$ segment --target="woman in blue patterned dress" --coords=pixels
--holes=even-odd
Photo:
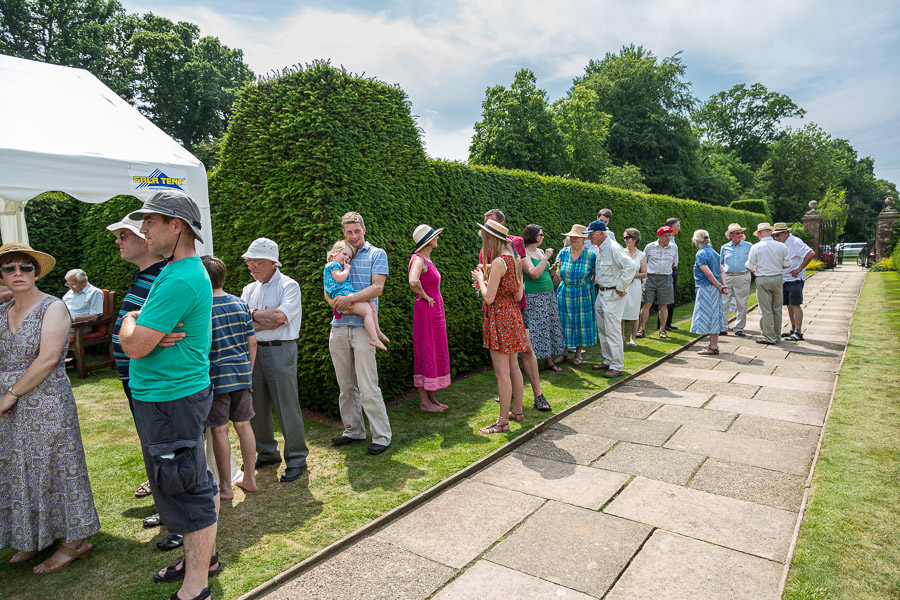
[[[586,226],[576,224],[564,235],[570,239],[570,246],[562,249],[558,256],[558,271],[561,277],[561,281],[557,291],[557,301],[566,348],[576,348],[573,365],[581,365],[583,348],[596,344],[596,325],[594,307],[594,279],[596,264],[596,254],[584,247]],[[567,350],[554,362],[562,362],[568,358]]]
[[[690,332],[709,335],[709,346],[697,353],[701,355],[719,355],[718,340],[719,334],[724,328],[723,312],[721,308],[722,301],[721,296],[728,293],[727,287],[721,284],[720,263],[720,256],[709,244],[710,239],[708,232],[704,230],[696,230],[693,235],[692,241],[698,249],[693,270],[694,274],[696,290],[696,296]]]
[[[0,270],[3,283],[13,291],[13,300],[0,307],[0,467],[0,549],[9,546],[19,551],[9,560],[13,565],[28,561],[57,540],[62,542],[49,558],[32,569],[38,574],[56,571],[78,558],[86,557],[92,545],[85,540],[101,528],[93,500],[79,426],[75,400],[64,363],[71,321],[68,310],[60,300],[42,292],[36,286],[36,280],[50,272],[56,263],[52,256],[33,250],[26,244],[12,242],[0,246]]]

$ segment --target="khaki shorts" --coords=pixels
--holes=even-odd
[[[675,299],[672,274],[648,274],[644,286],[642,294],[642,302],[645,303],[665,305],[673,304]]]

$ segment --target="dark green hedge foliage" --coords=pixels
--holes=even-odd
[[[761,214],[766,216],[769,222],[771,222],[771,213],[767,201],[763,199],[746,199],[734,201],[729,204],[729,207],[738,210]],[[742,225],[747,226],[747,224],[743,224]],[[755,222],[753,225],[757,225]]]
[[[41,195],[27,203],[25,207],[25,216],[30,246],[36,250],[50,254],[56,259],[56,265],[50,273],[43,275],[38,287],[46,293],[59,297],[66,293],[65,274],[70,270],[76,268],[84,268],[81,220],[89,206],[61,192],[50,192]],[[90,271],[88,280],[92,280]]]
[[[390,272],[380,306],[380,325],[391,340],[388,352],[378,352],[379,379],[386,399],[410,390],[412,377],[412,296],[406,277],[414,228],[421,223],[446,228],[432,256],[442,276],[453,375],[481,366],[489,360],[481,345],[481,303],[469,285],[480,245],[476,224],[489,207],[505,210],[510,230],[518,235],[532,221],[544,227],[548,246],[561,248],[564,233],[574,222],[588,224],[602,207],[613,210],[612,227],[617,233],[632,225],[643,231],[645,244],[669,216],[681,217],[684,231],[677,238],[682,253],[679,301],[693,300],[691,233],[698,228],[708,229],[721,246],[729,222],[738,221],[746,225],[763,220],[761,215],[557,178],[426,159],[405,93],[400,89],[353,75],[319,62],[294,73],[249,87],[239,101],[210,188],[216,253],[229,267],[225,290],[238,294],[251,279],[240,257],[252,240],[263,235],[279,243],[284,273],[298,280],[303,293],[303,321],[299,341],[298,377],[302,405],[332,413],[337,411],[337,387],[328,350],[330,311],[322,296],[322,274],[326,252],[341,236],[340,217],[352,209],[364,215],[368,241],[388,252]]]

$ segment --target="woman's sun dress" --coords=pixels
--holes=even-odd
[[[577,260],[572,260],[570,248],[566,247],[560,250],[559,257],[561,282],[557,291],[558,308],[565,343],[568,348],[594,346],[597,334],[594,303],[594,279],[596,264],[596,254],[585,248]]]
[[[526,348],[525,337],[525,329],[521,310],[515,296],[519,284],[516,279],[516,258],[509,255],[501,255],[506,267],[506,272],[501,279],[494,302],[490,304],[485,304],[483,319],[483,347],[506,354],[517,352],[524,352]]]
[[[421,273],[420,280],[423,291],[434,300],[434,306],[429,306],[428,302],[417,295],[414,303],[413,314],[414,376],[414,387],[423,388],[427,391],[435,391],[448,387],[450,383],[450,364],[444,304],[440,291],[441,276],[434,263],[415,253],[410,260],[409,269],[417,258],[423,260],[427,268]]]

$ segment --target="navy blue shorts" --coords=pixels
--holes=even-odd
[[[783,304],[787,306],[800,306],[803,302],[803,293],[804,281],[802,280],[783,282]]]
[[[185,534],[204,529],[217,521],[214,499],[218,487],[207,465],[203,439],[204,423],[209,412],[213,396],[213,385],[204,390],[177,400],[162,402],[146,402],[138,400],[134,402],[135,424],[140,438],[145,468],[156,507],[166,528],[173,534]]]

